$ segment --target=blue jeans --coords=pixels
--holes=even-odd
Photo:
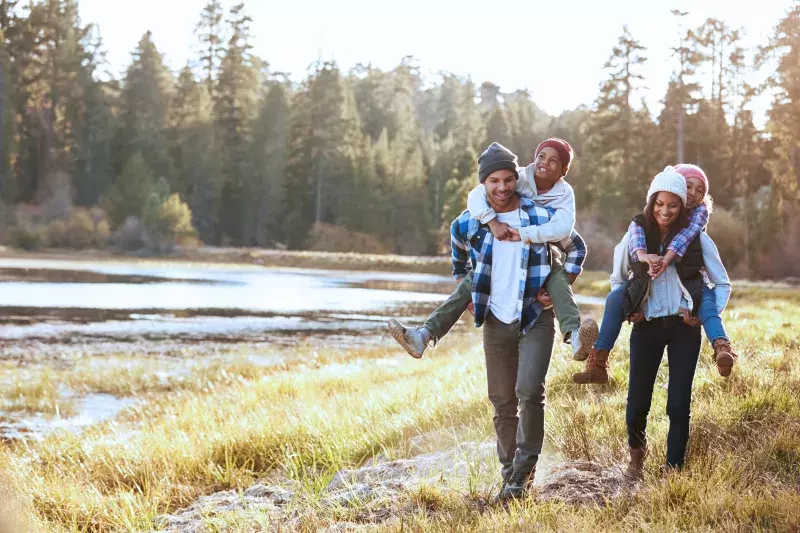
[[[606,299],[604,312],[598,338],[594,345],[596,349],[612,350],[620,333],[622,325],[626,319],[623,310],[624,285],[611,291]],[[715,340],[722,338],[729,340],[722,321],[717,310],[715,292],[711,289],[704,285],[700,305],[697,314],[702,323],[709,341],[713,344]]]
[[[669,418],[669,427],[667,439],[666,465],[678,468],[683,466],[689,434],[692,385],[699,354],[701,339],[700,328],[686,325],[680,316],[670,316],[641,322],[634,325],[630,340],[630,357],[629,384],[626,411],[626,422],[629,447],[639,448],[647,445],[646,426],[656,379],[665,348],[667,352],[669,370],[666,411]]]

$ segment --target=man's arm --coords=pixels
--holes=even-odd
[[[450,229],[451,241],[451,256],[453,267],[453,275],[456,281],[467,275],[472,268],[470,261],[469,250],[464,237],[466,233],[464,226],[466,223],[461,221],[461,216],[452,222]]]
[[[730,297],[731,291],[731,284],[726,270],[719,255],[718,250],[713,240],[707,234],[701,233],[701,243],[706,272],[710,281],[714,286],[718,313],[722,313],[726,306]]]
[[[587,247],[584,240],[577,232],[573,230],[569,237],[556,243],[557,246],[563,250],[567,255],[564,265],[564,269],[570,276],[570,280],[573,281],[582,273],[582,264],[584,263],[587,253]]]

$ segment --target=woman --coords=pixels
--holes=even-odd
[[[671,264],[655,280],[648,274],[648,263],[631,263],[628,252],[629,233],[615,249],[614,268],[611,279],[612,289],[624,285],[624,311],[634,324],[630,339],[630,364],[626,422],[631,458],[627,474],[633,478],[641,477],[644,460],[647,454],[646,426],[656,377],[666,347],[669,370],[667,401],[667,413],[670,422],[667,443],[666,468],[682,469],[688,439],[692,383],[700,351],[701,335],[696,313],[701,302],[704,283],[702,272],[703,267],[717,291],[717,305],[723,308],[727,303],[730,283],[713,241],[703,231],[689,246],[685,255],[678,264]],[[689,222],[686,209],[687,189],[685,178],[672,167],[668,167],[653,179],[648,192],[646,209],[633,220],[644,230],[648,254],[663,256],[672,240]]]

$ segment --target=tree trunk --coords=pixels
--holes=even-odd
[[[683,106],[684,105],[680,104],[678,110],[676,133],[677,137],[676,141],[677,155],[677,164],[684,163],[684,113]]]

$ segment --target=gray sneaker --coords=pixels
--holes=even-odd
[[[407,328],[395,318],[391,318],[388,322],[388,329],[392,336],[407,352],[411,356],[418,359],[422,358],[427,345],[424,339],[421,327],[417,327]]]
[[[582,361],[586,360],[599,335],[599,327],[595,320],[589,318],[581,322],[580,328],[572,332],[570,340],[573,350],[573,360]]]

